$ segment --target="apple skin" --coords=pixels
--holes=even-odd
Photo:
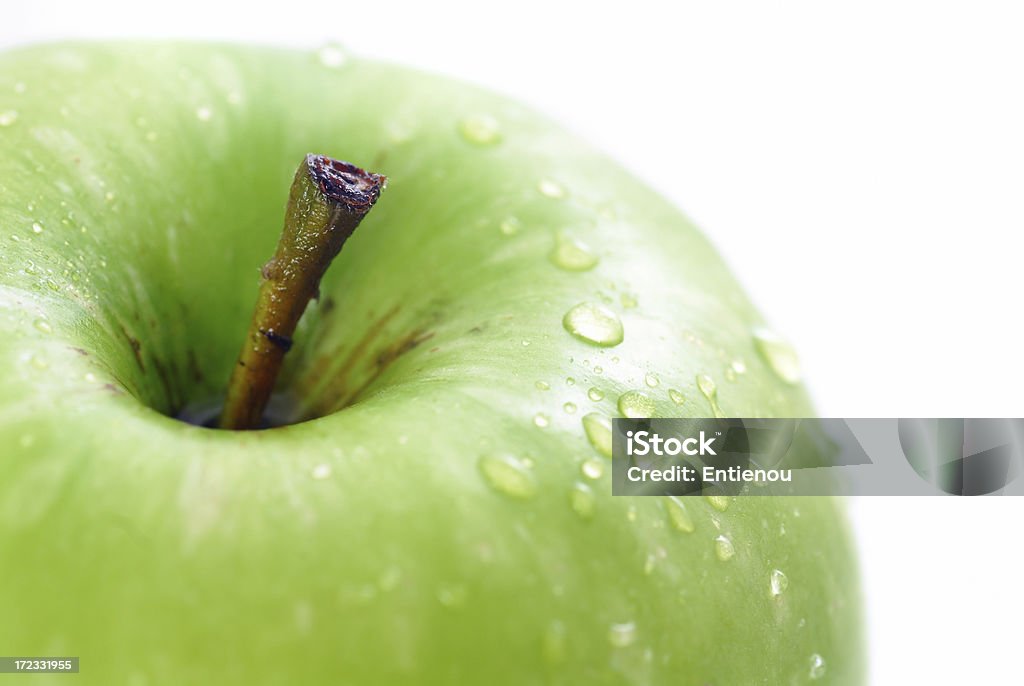
[[[730,416],[804,416],[813,413],[804,390],[779,378],[750,336],[763,322],[711,246],[680,212],[611,161],[524,107],[473,87],[403,68],[320,53],[199,44],[68,44],[16,50],[0,56],[0,538],[0,654],[81,656],[80,684],[743,684],[862,683],[864,665],[856,562],[840,501],[829,498],[738,497],[722,512],[703,499],[685,500],[694,531],[674,528],[665,499],[611,497],[610,463],[588,442],[580,418],[588,413],[617,416],[616,398],[628,389],[646,392],[660,416],[708,416],[711,408],[694,380],[705,373],[717,381],[720,408]],[[263,432],[224,432],[191,426],[166,416],[188,403],[221,396],[252,310],[260,264],[273,252],[294,167],[308,151],[337,156],[390,176],[390,187],[333,265],[297,334],[284,384],[310,403],[311,421]],[[561,319],[578,302],[604,303],[622,319],[625,341],[614,347],[597,347],[567,334]],[[518,498],[483,477],[480,459],[504,454],[532,463]],[[584,272],[561,269],[549,258],[561,229],[589,245],[600,263]],[[716,536],[729,537],[736,554],[723,563],[714,552]],[[597,458],[605,474],[588,480],[580,464]],[[569,503],[576,483],[587,483],[593,499]],[[774,569],[789,578],[784,593],[770,593]],[[723,371],[736,358],[747,370],[729,382]]]

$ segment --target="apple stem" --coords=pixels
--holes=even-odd
[[[220,428],[240,430],[260,428],[265,411],[286,353],[291,347],[293,333],[310,300],[318,295],[320,281],[332,261],[367,213],[371,210],[386,182],[386,177],[368,172],[351,164],[320,155],[309,154],[299,166],[291,187],[283,231],[272,259],[263,266],[259,295],[246,340],[230,379],[224,409],[220,419]]]

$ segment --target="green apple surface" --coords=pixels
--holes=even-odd
[[[666,416],[801,416],[812,413],[789,350],[760,332],[763,322],[711,246],[675,208],[606,158],[526,108],[470,86],[394,66],[352,59],[333,47],[313,53],[209,45],[72,44],[16,50],[0,57],[0,608],[0,655],[80,655],[79,684],[852,684],[861,682],[863,660],[856,565],[840,502],[827,498],[627,498],[611,496],[608,418],[629,414]],[[274,250],[294,169],[308,151],[345,159],[390,177],[390,186],[330,269],[300,327],[279,386],[292,426],[235,433],[188,425],[173,416],[222,397],[256,298],[260,266]],[[58,674],[32,683],[71,683]]]

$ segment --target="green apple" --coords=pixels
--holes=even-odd
[[[0,655],[80,655],[79,683],[110,684],[853,684],[862,681],[863,663],[857,573],[841,503],[829,498],[628,498],[611,496],[607,420],[635,410],[662,416],[802,416],[813,412],[787,349],[759,332],[764,323],[714,250],[679,211],[605,157],[519,104],[459,83],[386,64],[350,59],[333,47],[316,53],[191,44],[70,44],[16,50],[0,57],[0,570]],[[224,431],[186,424],[174,416],[222,398],[251,314],[263,262],[274,252],[295,167],[309,151],[337,157],[389,176],[390,185],[328,272],[297,332],[278,387],[292,424],[264,431]]]

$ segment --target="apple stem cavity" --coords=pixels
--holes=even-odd
[[[219,424],[222,429],[244,430],[261,428],[265,411],[286,354],[292,346],[292,335],[310,300],[318,296],[320,281],[332,261],[378,199],[386,183],[386,177],[366,171],[354,165],[321,155],[309,154],[299,166],[292,184],[282,234],[272,258],[263,267],[258,299],[246,339],[230,379],[225,403]]]

